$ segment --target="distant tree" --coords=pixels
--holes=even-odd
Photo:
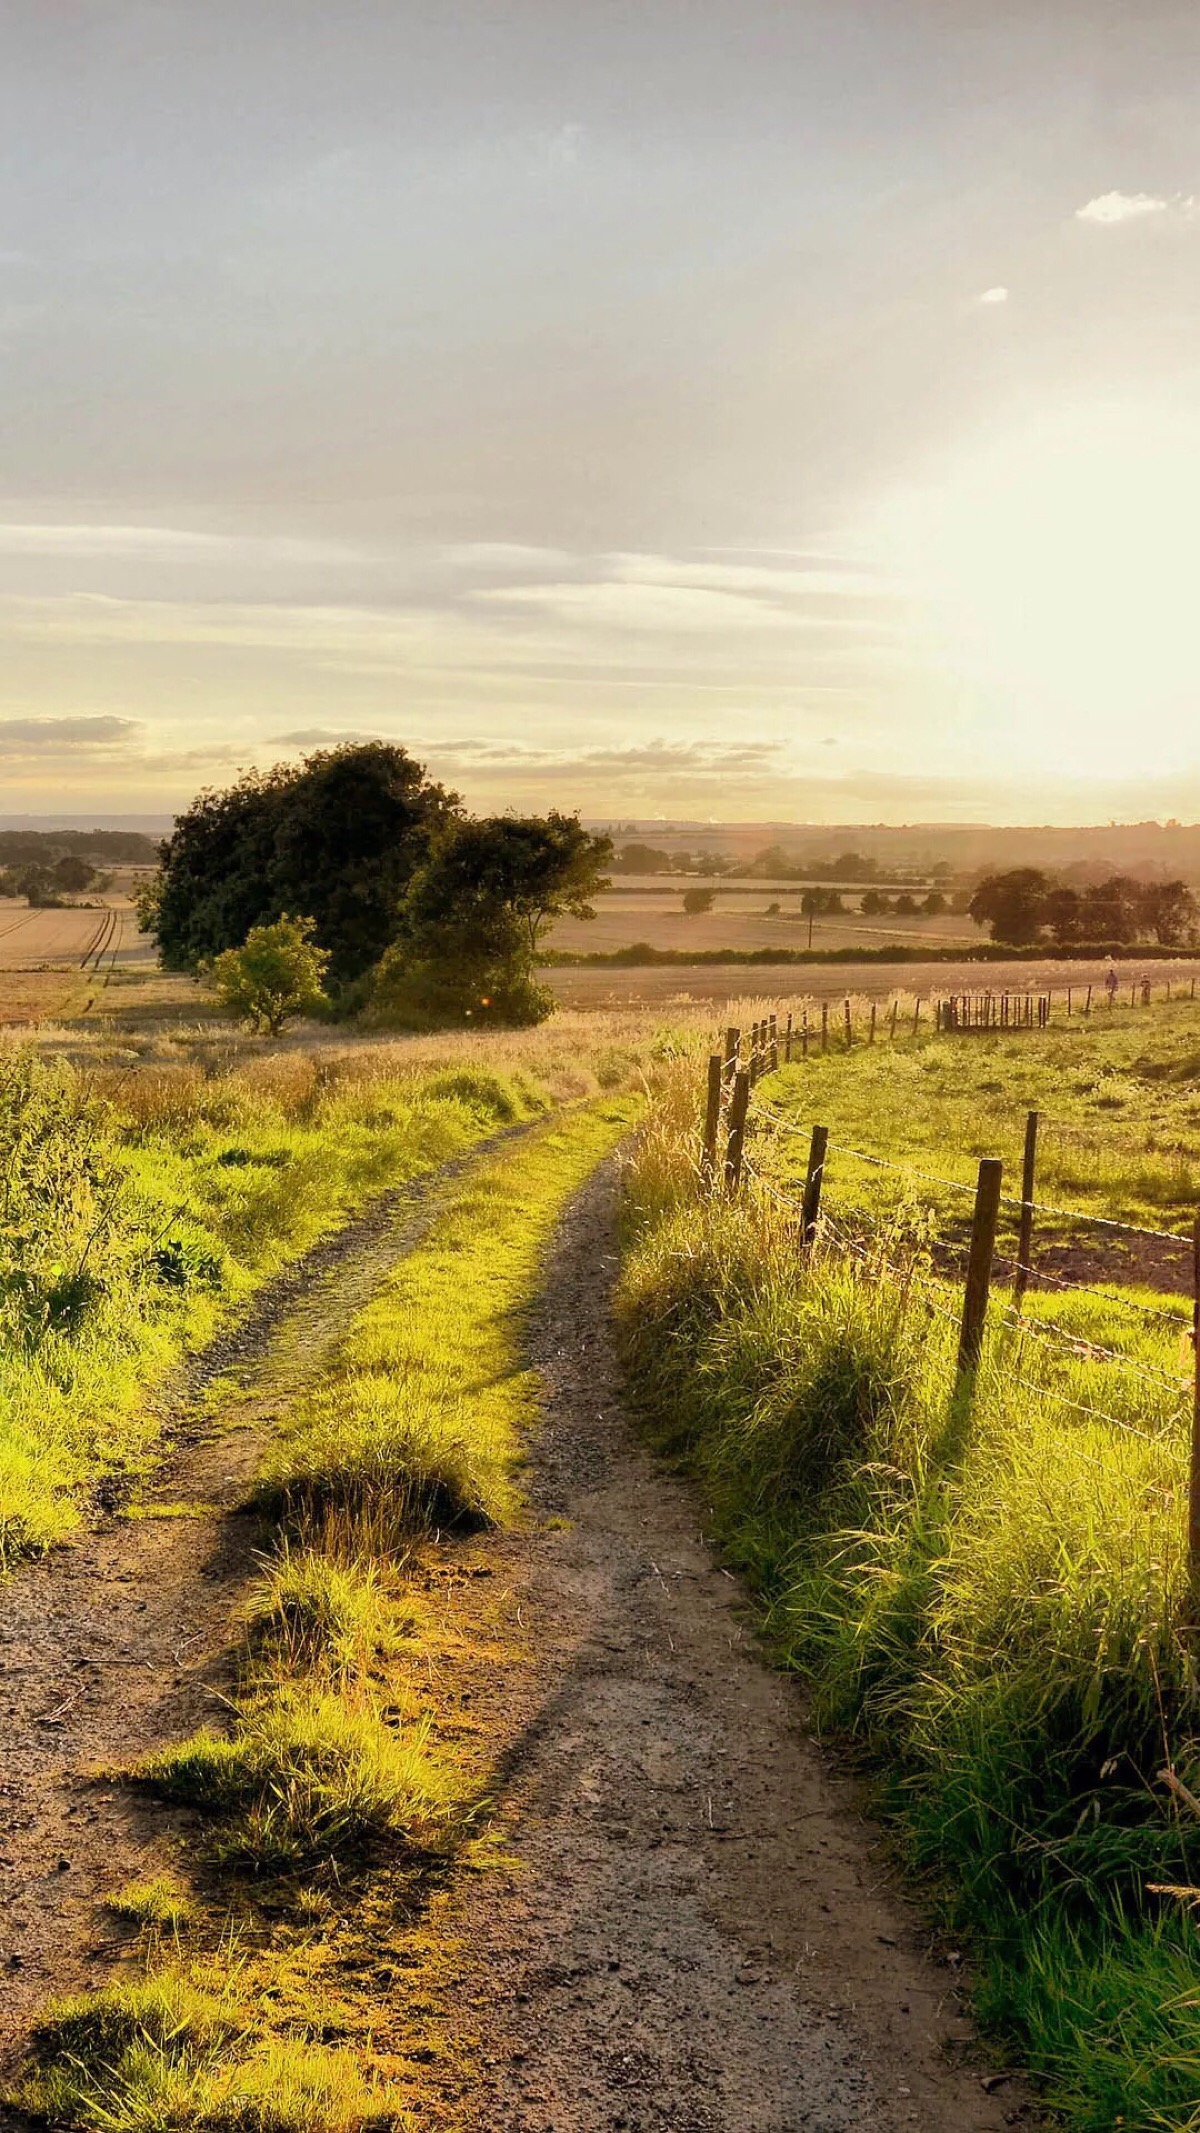
[[[868,889],[862,896],[860,908],[862,915],[872,917],[880,915],[888,906],[887,900],[878,890]]]
[[[241,948],[224,950],[207,969],[222,1003],[254,1029],[277,1036],[288,1019],[318,1010],[326,1004],[323,981],[330,956],[316,945],[312,920],[284,916],[273,923],[252,928]]]
[[[664,850],[644,843],[635,842],[624,845],[616,852],[611,862],[613,872],[622,874],[643,875],[666,873],[671,871],[670,855]]]
[[[944,893],[937,889],[931,889],[922,900],[920,908],[923,914],[930,917],[942,915],[947,910],[947,899]]]
[[[915,897],[909,891],[904,891],[897,896],[893,907],[896,914],[904,916],[916,916],[918,908]]]
[[[1085,889],[1080,899],[1080,937],[1085,940],[1107,943],[1134,943],[1143,929],[1143,891],[1141,885],[1127,877],[1114,875],[1104,882]]]
[[[34,864],[18,869],[14,878],[17,893],[24,896],[31,908],[55,907],[61,900],[59,888],[52,868],[41,864]]]
[[[1081,911],[1080,897],[1074,888],[1060,884],[1049,890],[1044,900],[1043,919],[1056,945],[1066,946],[1080,939]]]
[[[1160,944],[1174,946],[1193,943],[1196,939],[1200,915],[1195,896],[1182,880],[1174,880],[1146,885],[1142,893],[1142,917],[1144,926]]]
[[[968,905],[969,915],[980,925],[988,925],[993,939],[1015,946],[1028,945],[1036,940],[1042,925],[1049,882],[1044,873],[1034,868],[1018,868],[1002,873],[985,876],[978,885]]]
[[[872,881],[878,872],[877,862],[856,851],[849,851],[838,856],[832,863],[829,869],[830,877],[835,880],[853,882]]]
[[[457,810],[457,797],[429,779],[425,771],[402,747],[375,741],[320,752],[308,758],[288,790],[277,826],[270,875],[271,892],[282,908],[311,912],[319,944],[330,953],[330,976],[340,985],[359,977],[377,962],[395,936],[401,902],[418,866],[424,862],[437,833]]]
[[[713,889],[689,888],[682,893],[682,906],[685,915],[694,916],[705,914],[713,908],[715,897]]]
[[[767,905],[765,915],[779,915],[781,908],[779,901],[772,901]]]
[[[753,877],[786,879],[792,871],[785,849],[777,842],[757,852],[746,870]]]
[[[86,890],[96,879],[96,869],[85,860],[75,854],[65,854],[55,862],[52,872],[56,887],[64,893],[79,894]]]
[[[301,764],[246,774],[225,791],[203,793],[180,818],[162,850],[162,880],[144,906],[168,967],[189,968],[244,941],[250,929],[298,908],[311,914],[317,943],[330,955],[330,976],[341,985],[365,974],[395,937],[402,898],[419,864],[428,856],[435,833],[454,816],[458,803],[400,747],[375,741],[316,753]]]
[[[374,1019],[411,1025],[460,1020],[521,1024],[543,1020],[554,1001],[533,973],[543,930],[560,914],[592,919],[594,895],[609,886],[603,872],[612,854],[609,839],[586,832],[575,817],[553,812],[544,817],[504,817],[456,821],[440,838],[426,864],[415,875],[403,903],[397,940],[382,960],[372,986],[369,1011]]]

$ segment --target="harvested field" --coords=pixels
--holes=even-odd
[[[1101,987],[1108,964],[1102,957],[1088,962],[1044,958],[1037,961],[979,962],[964,956],[962,961],[865,964],[745,965],[678,964],[632,968],[606,966],[552,967],[543,974],[561,1006],[579,1010],[610,1012],[709,1005],[719,1007],[751,997],[791,1004],[806,999],[842,999],[847,994],[880,1000],[898,994],[925,998],[958,990],[1060,991],[1069,984],[1085,993],[1088,983]],[[1149,961],[1145,969],[1158,999],[1165,984],[1189,983],[1200,971],[1196,959]],[[1131,958],[1120,966],[1127,1002],[1128,984],[1142,975],[1141,966]]]
[[[803,888],[798,884],[747,883],[716,886],[712,911],[692,916],[683,912],[684,889],[708,884],[649,880],[632,885],[619,881],[598,901],[595,921],[563,918],[554,927],[547,945],[565,953],[608,951],[640,942],[671,950],[802,948],[808,946],[809,924],[800,907]],[[812,947],[826,949],[880,947],[893,942],[908,947],[970,945],[980,938],[978,929],[962,915],[863,918],[858,911],[859,891],[849,891],[845,916],[817,917],[813,923]],[[779,904],[777,913],[767,911],[770,904]]]

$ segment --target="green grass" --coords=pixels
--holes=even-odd
[[[285,1419],[263,1465],[259,1503],[294,1526],[334,1512],[365,1523],[376,1545],[394,1548],[413,1530],[463,1530],[504,1518],[512,1502],[512,1470],[521,1426],[531,1411],[531,1377],[512,1367],[513,1314],[532,1287],[546,1234],[566,1191],[581,1179],[633,1114],[618,1103],[582,1114],[557,1131],[543,1132],[511,1159],[501,1159],[458,1197],[428,1244],[401,1265],[355,1324],[326,1380]]]
[[[356,2133],[410,2123],[379,2062],[376,2032],[401,2016],[379,2005],[370,1940],[376,1915],[419,1917],[425,1883],[444,1880],[487,1792],[486,1745],[441,1739],[430,1684],[441,1661],[429,1644],[428,1600],[410,1588],[420,1552],[454,1549],[462,1517],[447,1520],[446,1474],[455,1473],[455,1504],[493,1523],[516,1512],[524,1431],[536,1421],[536,1378],[521,1360],[522,1314],[537,1292],[548,1242],[565,1203],[638,1115],[636,1101],[614,1099],[573,1113],[469,1171],[422,1244],[349,1326],[328,1377],[294,1413],[268,1457],[260,1505],[275,1522],[275,1552],[241,1617],[241,1683],[226,1733],[204,1731],[146,1760],[135,1777],[163,1797],[200,1811],[205,1832],[192,1851],[197,1916],[179,1912],[194,1960],[161,1968],[161,1944],[183,1899],[170,1883],[135,1886],[113,1900],[119,1914],[143,1925],[150,1976],[54,2009],[40,2027],[21,2099],[26,2108],[91,2133]],[[355,2038],[335,2055],[319,2043],[336,1999],[339,2021]],[[366,1999],[351,2017],[345,2000],[354,1990]]]
[[[168,1971],[148,1980],[118,1986],[51,2009],[34,2036],[34,2067],[23,2097],[25,2107],[51,2122],[87,2133],[368,2133],[397,2127],[401,2117],[384,2088],[370,2085],[351,2056],[295,2038],[262,2038],[227,1983],[212,1977],[206,1990],[184,1974]]]
[[[5,1157],[10,1205],[0,1256],[0,1313],[12,1320],[0,1342],[0,1564],[45,1548],[70,1533],[84,1514],[87,1490],[103,1478],[136,1477],[152,1461],[160,1420],[145,1395],[184,1349],[202,1343],[267,1277],[373,1198],[472,1148],[504,1127],[546,1112],[551,1096],[527,1075],[485,1071],[374,1072],[361,1056],[350,1075],[310,1057],[274,1061],[207,1079],[197,1067],[139,1070],[100,1096],[66,1068],[28,1067],[44,1120],[37,1169],[18,1141]],[[0,1085],[0,1142],[19,1133],[31,1107],[28,1076],[10,1092]]]
[[[1040,1200],[1164,1229],[1189,1224],[1200,1195],[1200,1004],[1181,1003],[1136,1013],[1061,1016],[1047,1031],[1004,1036],[977,1033],[890,1044],[882,1033],[877,1045],[814,1052],[759,1084],[758,1097],[800,1131],[792,1147],[793,1168],[802,1172],[810,1124],[825,1123],[833,1134],[826,1184],[840,1202],[877,1208],[896,1204],[905,1192],[902,1182],[839,1152],[839,1144],[971,1183],[981,1155],[1004,1159],[1007,1192],[1018,1194],[1026,1114],[1041,1111],[1037,1191]],[[937,1195],[919,1188],[948,1217],[963,1211],[957,1195]]]
[[[298,1684],[258,1697],[242,1712],[232,1738],[203,1732],[146,1760],[138,1770],[139,1781],[166,1799],[199,1809],[223,1825],[218,1854],[228,1861],[273,1871],[358,1852],[385,1838],[423,1855],[437,1847],[462,1801],[451,1770],[431,1749],[426,1724],[399,1724],[367,1695]]]
[[[700,1205],[695,1191],[694,1070],[642,1142],[630,1177],[619,1320],[631,1379],[655,1441],[697,1474],[728,1557],[753,1583],[774,1654],[810,1681],[818,1723],[855,1745],[911,1863],[956,1929],[972,1933],[980,1962],[982,2014],[1015,2041],[1077,2133],[1200,2128],[1200,1944],[1187,1900],[1154,1892],[1200,1882],[1200,1823],[1158,1780],[1165,1766],[1200,1792],[1200,1712],[1184,1558],[1189,1412],[1179,1328],[1152,1320],[1136,1330],[1115,1301],[1031,1294],[1031,1318],[1067,1327],[1076,1346],[1061,1352],[993,1325],[972,1399],[954,1395],[957,1289],[934,1278],[918,1224],[877,1222],[865,1263],[828,1248],[806,1262],[791,1222],[751,1191],[738,1205]],[[902,1116],[911,1142],[927,1122],[870,1108],[865,1068],[841,1099],[876,1148]],[[1136,1377],[1093,1353],[1098,1341],[1164,1372],[1164,1383]],[[831,1114],[838,1091],[831,1067],[822,1082],[822,1110]],[[967,1090],[944,1098],[962,1118],[974,1100]]]
[[[172,1877],[164,1874],[147,1881],[128,1884],[108,1900],[107,1908],[124,1921],[140,1928],[153,1928],[160,1932],[177,1934],[192,1922],[196,1914],[194,1906]]]

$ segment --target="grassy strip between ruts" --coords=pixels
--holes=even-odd
[[[139,1929],[137,1978],[50,2010],[38,2029],[21,2102],[53,2123],[88,2133],[356,2133],[407,2124],[427,2042],[402,1986],[429,1900],[446,1883],[487,1790],[486,1748],[440,1725],[439,1676],[454,1664],[430,1598],[429,1563],[517,1508],[521,1432],[535,1416],[535,1377],[520,1361],[520,1314],[534,1296],[549,1238],[566,1202],[630,1126],[638,1104],[628,1097],[578,1111],[480,1166],[464,1183],[431,1233],[351,1325],[329,1374],[289,1417],[265,1463],[258,1502],[270,1529],[269,1562],[240,1627],[238,1684],[229,1732],[200,1734],[149,1761],[133,1775],[144,1789],[201,1810],[207,1835],[172,1876],[114,1893],[114,1910]]]
[[[146,1393],[185,1350],[199,1346],[266,1278],[370,1201],[517,1122],[535,1119],[553,1105],[552,1093],[530,1075],[482,1070],[403,1073],[362,1056],[346,1065],[314,1058],[265,1060],[240,1071],[207,1076],[196,1067],[140,1070],[105,1087],[26,1052],[0,1061],[0,1564],[37,1551],[67,1535],[82,1517],[88,1487],[135,1477],[152,1459],[161,1421]]]
[[[1200,2130],[1200,1942],[1191,1907],[1200,1897],[1200,1766],[1196,1656],[1183,1557],[1189,1408],[1179,1369],[1186,1324],[1169,1309],[1157,1335],[1138,1336],[1139,1377],[1116,1368],[1101,1352],[1122,1339],[1121,1296],[1029,1300],[1079,1336],[1073,1356],[994,1328],[971,1401],[954,1395],[955,1291],[915,1251],[911,1283],[889,1271],[907,1248],[899,1229],[866,1241],[864,1260],[827,1247],[805,1260],[792,1222],[767,1198],[701,1203],[696,1192],[695,1073],[689,1072],[641,1140],[629,1177],[619,1323],[633,1383],[656,1442],[697,1474],[728,1556],[753,1582],[776,1656],[811,1681],[817,1720],[857,1744],[906,1851],[956,1930],[970,1929],[978,1956],[980,2009],[1045,2078],[1048,2096],[1078,2132]]]

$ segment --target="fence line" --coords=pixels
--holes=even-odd
[[[804,1131],[765,1106],[750,1110],[751,1089],[763,1074],[778,1067],[780,1048],[775,1016],[753,1025],[747,1063],[740,1064],[740,1031],[727,1030],[724,1052],[713,1054],[708,1063],[701,1179],[706,1190],[715,1191],[717,1144],[723,1114],[729,1127],[722,1175],[727,1195],[736,1196],[744,1177],[799,1224],[799,1247],[807,1252],[823,1240],[858,1259],[865,1269],[897,1281],[906,1296],[915,1290],[927,1308],[958,1326],[957,1392],[970,1399],[982,1355],[995,1260],[1014,1269],[1011,1297],[1001,1307],[1000,1326],[1022,1346],[1027,1337],[1059,1363],[1097,1363],[1124,1370],[1148,1387],[1185,1398],[1189,1379],[1043,1320],[1035,1326],[1023,1312],[1024,1292],[1033,1270],[1033,1222],[1038,1213],[1058,1221],[1092,1224],[1101,1229],[1192,1248],[1191,1456],[1188,1501],[1188,1564],[1192,1586],[1200,1598],[1200,1212],[1190,1237],[1041,1203],[1034,1197],[1038,1114],[1028,1114],[1021,1197],[1002,1193],[1003,1165],[997,1157],[980,1159],[976,1187],[835,1142],[833,1152],[940,1189],[974,1194],[960,1313],[950,1309],[914,1260],[901,1268],[878,1248],[853,1237],[821,1204],[832,1150],[828,1127],[812,1125],[802,1197],[783,1191],[744,1155],[747,1126],[752,1120],[771,1129],[776,1140],[796,1138]],[[1075,1400],[1053,1385],[1010,1375],[1009,1381],[1151,1443],[1159,1440],[1107,1411]],[[1182,1327],[1175,1313],[1047,1273],[1052,1286]],[[1001,1207],[1018,1209],[1020,1220],[1018,1257],[995,1253],[996,1230]],[[793,1024],[790,1014],[784,1034],[784,1063],[792,1050]]]

